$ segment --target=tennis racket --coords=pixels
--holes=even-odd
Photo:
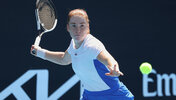
[[[54,30],[55,26],[56,28],[57,20],[57,16],[56,9],[52,1],[50,0],[37,0],[36,3],[36,7],[35,12],[37,24],[37,28],[39,32],[39,34],[36,38],[34,44],[35,46],[39,46],[41,39],[41,38],[43,34],[51,31]],[[33,54],[36,54],[36,50],[34,48],[32,51]]]

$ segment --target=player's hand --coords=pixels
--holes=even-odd
[[[35,52],[37,52],[38,49],[41,49],[41,47],[33,45],[31,47],[30,53],[35,56],[38,54],[36,53],[34,53],[33,54],[33,50],[35,50]]]
[[[32,45],[31,47],[31,51],[30,51],[32,55],[34,55],[35,56],[43,59],[46,60],[45,55],[47,50],[45,49],[43,49],[39,46]]]
[[[124,75],[119,69],[118,65],[116,64],[112,67],[113,66],[109,67],[111,66],[107,66],[110,71],[109,73],[105,73],[105,75],[113,77],[123,76]]]

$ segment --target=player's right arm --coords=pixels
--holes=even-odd
[[[71,57],[67,50],[64,52],[55,52],[46,50],[39,47],[35,47],[34,44],[31,48],[32,51],[34,49],[38,52],[34,55],[36,56],[49,61],[57,64],[63,65],[67,65],[71,63]]]
[[[69,53],[68,54],[67,50],[64,52],[60,52],[46,51],[45,54],[45,59],[51,62],[62,65],[67,65],[71,63],[71,57]]]

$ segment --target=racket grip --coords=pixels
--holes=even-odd
[[[39,46],[41,38],[41,36],[37,36],[35,41],[34,44],[35,46]]]
[[[41,38],[41,36],[37,36],[34,43],[34,46],[39,46]],[[37,51],[33,48],[31,52],[32,54],[36,55]]]

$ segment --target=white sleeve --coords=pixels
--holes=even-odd
[[[106,50],[103,44],[103,43],[98,40],[99,41],[94,42],[92,46],[91,47],[91,51],[90,51],[93,57],[93,59],[96,59],[100,52],[103,52],[101,51]]]

